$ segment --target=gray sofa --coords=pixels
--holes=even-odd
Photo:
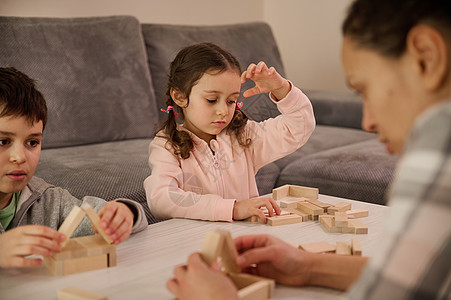
[[[232,52],[245,68],[250,63],[262,60],[275,67],[281,74],[285,74],[278,48],[269,26],[264,23],[250,23],[222,26],[185,26],[150,24],[140,24],[136,18],[129,16],[83,18],[36,18],[0,17],[0,66],[13,66],[37,80],[38,87],[46,97],[49,109],[49,120],[45,129],[42,152],[36,175],[53,184],[66,188],[75,196],[92,195],[109,200],[119,197],[125,197],[140,202],[145,208],[149,223],[156,222],[146,203],[143,181],[151,172],[148,166],[148,145],[154,135],[158,125],[167,115],[159,110],[165,106],[166,69],[179,49],[195,42],[208,41],[215,42]],[[370,202],[383,204],[385,191],[392,175],[396,159],[385,154],[375,135],[360,130],[361,101],[353,95],[316,91],[306,91],[313,103],[317,120],[317,128],[306,145],[294,153],[261,169],[256,176],[260,194],[268,193],[273,188],[287,183],[318,187],[321,193]],[[245,113],[251,118],[258,121],[277,116],[280,112],[265,94],[243,100]],[[253,85],[247,81],[243,89]]]

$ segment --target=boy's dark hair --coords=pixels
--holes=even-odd
[[[231,53],[212,43],[199,43],[183,48],[176,56],[170,65],[167,88],[166,92],[167,98],[166,105],[175,107],[182,120],[184,119],[183,111],[177,105],[171,97],[171,89],[181,92],[189,105],[189,96],[193,87],[207,71],[215,74],[219,74],[228,70],[234,70],[241,76],[241,68],[239,62]],[[174,150],[174,154],[184,159],[189,158],[190,152],[193,148],[193,142],[190,136],[187,132],[177,130],[177,124],[174,111],[168,111],[168,118],[157,131],[162,131]],[[244,126],[248,119],[245,114],[238,109],[236,109],[230,124],[228,125],[227,130],[233,132],[237,138],[240,145],[247,147],[250,143],[250,139],[244,139],[243,134]]]
[[[47,120],[47,108],[45,100],[42,94],[35,88],[35,81],[23,73],[14,68],[8,68],[0,67],[0,117],[11,116],[25,117],[31,124],[41,121],[43,122],[43,130]]]
[[[342,29],[343,35],[348,36],[359,45],[366,48],[374,50],[380,54],[394,58],[400,57],[405,52],[407,35],[411,28],[418,24],[423,23],[435,27],[444,37],[451,36],[451,3],[447,0],[357,0],[350,5],[347,16],[343,24]]]

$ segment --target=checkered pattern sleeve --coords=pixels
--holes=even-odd
[[[407,142],[403,156],[399,163],[394,181],[390,190],[390,214],[384,228],[384,240],[380,241],[377,255],[373,257],[357,283],[353,286],[348,295],[350,299],[450,299],[451,295],[451,101],[448,101],[426,111],[416,122]]]

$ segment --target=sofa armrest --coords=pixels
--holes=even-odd
[[[304,92],[308,96],[312,103],[317,124],[324,125],[362,129],[361,125],[362,119],[362,98],[350,92],[338,92],[324,91],[308,90]]]

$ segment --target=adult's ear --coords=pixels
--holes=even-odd
[[[409,32],[407,38],[407,51],[411,54],[413,54],[418,67],[418,70],[425,88],[430,91],[437,91],[444,83],[450,71],[448,52],[448,46],[442,34],[434,28],[427,25],[421,24],[412,28]]]
[[[187,99],[184,97],[183,93],[178,90],[171,88],[170,93],[173,100],[179,107],[186,107],[187,103]]]

